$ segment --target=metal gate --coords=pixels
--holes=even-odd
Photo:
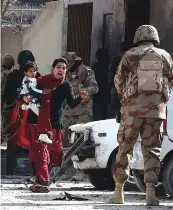
[[[69,51],[76,52],[82,59],[85,64],[90,65],[90,60],[91,44],[92,24],[93,4],[94,3],[83,3],[85,4],[69,5],[68,8],[68,25],[67,44],[67,51]]]

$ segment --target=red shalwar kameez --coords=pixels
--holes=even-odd
[[[31,143],[30,150],[30,161],[33,161],[36,169],[36,184],[30,187],[33,192],[48,192],[50,188],[46,187],[50,179],[48,169],[49,165],[53,167],[61,166],[63,153],[62,142],[63,138],[62,125],[61,126],[63,109],[62,107],[65,100],[67,100],[67,102],[72,108],[78,105],[82,101],[81,97],[75,98],[73,88],[69,82],[59,81],[55,80],[51,74],[38,78],[38,86],[42,89],[46,88],[53,89],[51,93],[42,96],[41,105],[38,120],[36,125],[30,123],[29,127]],[[48,144],[38,141],[38,136],[42,133],[47,133],[54,143],[48,145]]]

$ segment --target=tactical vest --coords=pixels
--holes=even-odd
[[[149,49],[143,54],[141,59],[139,60],[137,70],[138,91],[138,93],[154,93],[152,92],[161,93],[163,89],[162,83],[163,85],[163,63],[161,55],[162,55],[163,51],[161,50],[156,51],[152,49]]]
[[[126,79],[126,81],[124,85],[123,97],[124,99],[128,98],[132,96],[136,93],[163,93],[166,102],[169,98],[170,94],[170,88],[168,83],[169,83],[167,78],[163,76],[163,66],[162,55],[164,51],[164,50],[159,49],[151,48],[147,50],[144,53],[138,57],[140,58],[138,59],[134,69],[129,73]]]

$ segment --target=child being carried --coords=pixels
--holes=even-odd
[[[22,104],[22,110],[26,110],[31,109],[38,117],[39,113],[40,103],[40,98],[41,94],[46,94],[50,93],[51,90],[49,89],[45,89],[43,90],[37,89],[37,81],[35,77],[36,77],[37,71],[38,70],[37,66],[34,62],[28,61],[25,66],[24,69],[24,73],[25,75],[22,82],[22,86],[20,89],[20,97],[26,96],[26,94],[28,98],[31,98],[31,100],[27,105],[26,103]],[[38,140],[50,144],[52,143],[52,141],[48,136],[47,134],[40,134],[38,138]]]

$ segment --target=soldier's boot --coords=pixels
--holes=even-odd
[[[118,183],[117,181],[116,185],[113,197],[110,198],[109,203],[120,204],[124,204],[124,192],[123,187],[124,189],[124,183]]]
[[[146,205],[149,206],[157,206],[159,205],[159,201],[156,197],[155,192],[155,184],[153,183],[146,183]]]

